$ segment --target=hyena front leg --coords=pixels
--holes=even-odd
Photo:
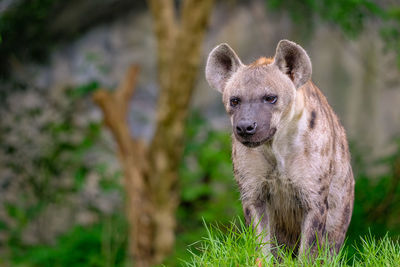
[[[270,226],[269,219],[266,207],[266,203],[261,201],[252,202],[248,202],[243,200],[242,204],[246,223],[249,227],[251,224],[256,231],[256,233],[260,238],[260,242],[263,244],[262,247],[263,252],[266,253],[270,252]]]
[[[327,200],[319,202],[311,209],[306,213],[302,225],[301,237],[300,244],[300,248],[299,253],[310,253],[311,255],[315,254],[318,250],[318,246],[321,247],[325,243],[326,233],[327,206]]]

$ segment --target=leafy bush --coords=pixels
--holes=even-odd
[[[398,239],[400,235],[400,222],[398,214],[400,214],[400,139],[397,139],[397,150],[391,155],[374,163],[377,165],[383,165],[387,167],[387,172],[377,177],[370,177],[365,171],[366,165],[363,159],[364,153],[360,153],[360,151],[352,144],[353,168],[356,172],[355,199],[352,219],[347,234],[348,244],[356,244],[359,240],[360,236],[365,236],[370,232],[374,236],[381,238],[387,236],[393,239]],[[348,250],[351,255],[357,253],[357,250],[351,245]]]
[[[233,176],[233,171],[231,159],[231,138],[228,132],[222,132],[212,129],[208,122],[196,111],[190,115],[186,129],[185,149],[183,159],[180,168],[181,203],[178,209],[177,216],[178,223],[177,236],[175,251],[166,262],[166,266],[177,264],[177,259],[186,258],[189,256],[186,252],[187,246],[193,242],[199,239],[206,234],[203,224],[203,219],[208,223],[219,221],[222,225],[228,223],[235,216],[242,213],[239,195]]]
[[[95,267],[99,266],[123,266],[126,262],[127,227],[125,218],[116,216],[106,216],[98,223],[88,227],[76,226],[71,229],[66,233],[59,237],[54,245],[18,246],[12,246],[13,265],[51,267],[56,266],[91,266]]]
[[[81,253],[79,257],[91,257],[98,251],[94,248],[89,253],[79,247],[94,243],[103,244],[100,225],[107,225],[107,218],[117,213],[123,214],[122,207],[123,192],[120,183],[120,173],[110,168],[109,163],[105,164],[100,141],[100,123],[90,110],[88,95],[97,86],[95,82],[66,90],[54,90],[43,96],[40,89],[21,90],[9,94],[0,107],[0,137],[2,141],[0,145],[0,193],[0,241],[2,258],[10,258],[16,262],[22,261],[26,264],[41,265],[49,257],[59,258],[62,263],[63,254],[74,260],[73,254]],[[54,265],[63,265],[57,261]],[[62,239],[56,239],[60,234]]]
[[[361,32],[367,28],[366,25],[370,26],[369,21],[379,21],[378,25],[381,37],[384,42],[385,48],[391,50],[397,54],[397,60],[398,68],[400,68],[400,9],[398,5],[394,4],[383,4],[379,1],[367,0],[358,0],[354,1],[342,0],[326,0],[316,1],[312,0],[302,1],[291,1],[271,0],[266,2],[267,6],[273,10],[277,10],[283,12],[288,13],[294,22],[298,32],[309,36],[319,23],[320,21],[324,21],[340,28],[345,35],[352,38],[357,37]]]

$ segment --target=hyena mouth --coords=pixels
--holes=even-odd
[[[257,142],[243,141],[245,142],[240,142],[244,145],[250,148],[254,148],[259,146],[266,142],[265,140],[265,142],[259,141],[261,142]]]
[[[265,139],[264,139],[261,141],[241,141],[242,144],[250,148],[254,148],[264,144],[271,141],[273,139],[269,137]]]
[[[242,144],[250,148],[254,148],[264,144],[272,141],[272,139],[276,132],[276,128],[271,128],[268,133],[268,136],[260,141],[256,141],[246,140],[240,141]]]

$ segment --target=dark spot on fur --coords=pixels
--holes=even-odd
[[[304,208],[303,203],[297,195],[296,194],[295,199],[297,206],[303,208],[303,206]]]
[[[314,229],[318,229],[317,228],[319,224],[319,222],[318,218],[315,217],[313,220],[312,225]]]
[[[309,127],[312,129],[315,127],[316,113],[314,109],[311,113],[311,118],[309,123]]]
[[[325,207],[321,205],[319,207],[320,214],[323,215],[325,212]]]
[[[268,133],[269,137],[269,138],[273,137],[273,136],[276,132],[278,130],[274,127],[269,130],[269,135]]]
[[[319,195],[321,195],[327,190],[327,186],[325,185],[323,186],[322,186],[318,192]]]
[[[233,166],[233,171],[235,176],[238,176],[238,170],[236,169],[234,165]]]
[[[333,170],[333,162],[334,161],[330,160],[329,167],[329,174],[332,174]]]
[[[249,208],[247,206],[244,210],[245,215],[245,219],[246,225],[250,225],[251,221],[251,213]]]
[[[347,223],[349,222],[350,218],[350,204],[347,204],[344,210],[344,222]]]
[[[310,154],[307,146],[304,146],[304,153],[307,158],[309,155]]]
[[[304,153],[307,158],[310,154],[310,150],[309,149],[311,146],[310,140],[308,135],[304,134],[306,135],[303,135],[304,149]]]
[[[259,213],[263,213],[265,211],[266,205],[265,207],[265,203],[264,201],[260,199],[261,200],[256,201],[254,206],[255,206],[256,211]]]
[[[310,247],[314,245],[316,240],[316,233],[313,232],[309,237],[308,240],[308,244]]]
[[[245,209],[245,214],[246,216],[250,216],[250,209],[248,208]]]
[[[342,244],[340,243],[336,244],[335,245],[335,250],[337,254],[340,250]]]
[[[326,207],[327,210],[329,207],[328,201],[327,198],[325,198],[324,203]]]
[[[318,230],[321,231],[323,229],[324,225],[323,221],[322,223],[321,221],[318,226]]]
[[[321,235],[321,237],[325,237],[326,235],[326,229],[324,225],[322,228]]]
[[[343,158],[347,157],[347,151],[345,146],[343,142],[341,144],[342,157],[345,157]]]
[[[329,148],[328,144],[327,146],[326,144],[323,149],[323,156],[328,156]]]
[[[267,192],[266,195],[266,201],[269,203],[271,200],[271,196],[270,192]]]

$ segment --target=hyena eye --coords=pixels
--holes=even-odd
[[[268,95],[263,97],[263,102],[266,103],[275,104],[277,100],[278,97],[274,95]]]
[[[239,103],[240,105],[240,99],[237,97],[233,97],[230,99],[230,103],[231,107],[236,107]]]

